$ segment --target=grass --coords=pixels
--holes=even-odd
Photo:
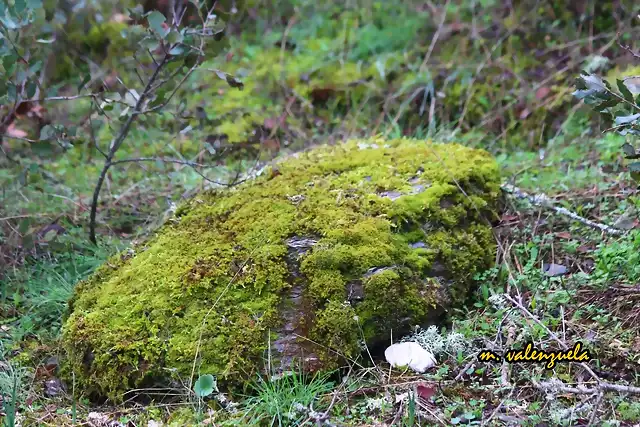
[[[493,1],[481,1],[484,12],[478,15],[471,2],[449,3],[444,28],[427,63],[428,72],[420,70],[443,10],[422,10],[422,2],[351,2],[347,4],[300,1],[296,10],[261,8],[242,25],[249,29],[232,40],[232,58],[214,58],[210,66],[231,70],[255,86],[248,99],[224,115],[231,123],[251,113],[263,120],[286,115],[286,125],[275,133],[284,154],[315,143],[374,133],[453,141],[487,149],[497,155],[506,181],[532,192],[542,192],[579,215],[609,224],[635,221],[640,204],[636,184],[628,178],[620,151],[622,137],[595,133],[587,110],[572,108],[571,79],[587,58],[600,52],[615,35],[612,14],[601,13],[589,28],[573,25],[579,20],[560,4],[508,10]],[[373,425],[385,422],[407,425],[502,425],[517,421],[533,426],[543,422],[563,425],[601,425],[632,425],[640,422],[640,402],[637,395],[608,391],[600,402],[595,395],[543,391],[534,385],[556,378],[568,385],[592,381],[574,365],[560,365],[552,373],[536,365],[508,366],[477,362],[474,355],[483,347],[502,351],[527,341],[557,349],[551,331],[569,344],[581,339],[595,354],[590,366],[602,380],[623,384],[640,383],[640,356],[638,296],[640,233],[632,231],[622,239],[601,235],[584,226],[522,202],[509,200],[496,231],[502,247],[495,269],[477,277],[478,290],[467,309],[453,312],[445,331],[418,330],[414,338],[438,353],[438,368],[423,375],[389,370],[376,358],[385,375],[372,368],[358,370],[338,385],[331,377],[294,374],[275,381],[260,379],[230,409],[217,398],[206,401],[205,419],[218,423],[256,425],[299,425],[308,418],[311,403],[318,412],[329,410],[329,421],[342,425]],[[9,146],[14,162],[0,156],[0,348],[0,389],[5,425],[14,425],[16,412],[25,425],[72,425],[98,410],[108,419],[142,423],[162,419],[170,425],[195,425],[194,406],[186,399],[138,407],[97,408],[66,393],[45,397],[46,360],[57,355],[56,339],[72,289],[112,253],[150,232],[173,202],[204,187],[201,176],[189,168],[170,164],[125,164],[113,169],[100,207],[102,243],[98,248],[86,243],[87,206],[101,160],[88,144],[79,143],[65,151],[55,148],[41,155],[20,144]],[[142,121],[120,153],[125,157],[141,157],[154,153],[187,159],[208,155],[209,146],[202,143],[214,129],[178,119],[172,110],[156,121]],[[192,78],[180,97],[190,109],[225,103],[205,74]],[[281,70],[288,79],[320,76],[294,94],[282,83]],[[543,262],[567,266],[568,275],[548,278],[542,269]],[[277,61],[266,55],[285,34],[296,47],[277,52]],[[58,112],[73,119],[85,115],[87,105],[78,104]],[[211,178],[226,178],[236,165],[213,168]],[[505,293],[517,296],[526,312],[503,297]],[[603,52],[613,58],[623,55],[613,44]],[[193,124],[193,131],[174,139],[174,129],[183,129]],[[104,128],[97,138],[106,145],[111,134]],[[446,343],[451,336],[464,345],[463,351]],[[324,104],[318,97],[322,90],[331,96]],[[194,95],[209,90],[207,99]],[[329,409],[333,391],[338,397]]]
[[[291,426],[312,421],[312,411],[320,412],[327,406],[319,403],[320,398],[330,393],[334,388],[334,383],[330,381],[328,374],[316,375],[307,375],[297,372],[293,372],[280,378],[269,379],[260,377],[252,386],[252,393],[243,401],[242,408],[243,416],[240,422],[250,425]]]

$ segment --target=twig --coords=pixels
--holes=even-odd
[[[509,377],[509,368],[508,364],[505,359],[501,368],[501,381],[502,385],[506,386],[510,386]],[[515,329],[512,325],[508,330],[507,344],[507,348],[510,348],[513,344],[515,332]]]
[[[582,362],[580,364],[591,376],[597,383],[596,387],[591,389],[584,386],[579,386],[576,388],[565,388],[562,386],[558,386],[557,380],[555,382],[536,384],[534,381],[534,385],[548,388],[552,385],[556,387],[560,387],[561,391],[582,394],[593,394],[605,391],[614,391],[624,393],[640,394],[640,387],[621,385],[603,382],[593,370],[586,364],[586,363]],[[554,333],[535,316],[520,303],[511,297],[510,295],[504,294],[505,298],[517,307],[530,318],[540,326],[565,350],[569,350],[569,347]]]
[[[640,394],[640,387],[621,385],[604,382],[601,381],[596,387],[589,388],[583,385],[578,385],[575,387],[566,386],[563,382],[557,379],[553,379],[548,381],[544,381],[539,383],[534,380],[533,383],[538,389],[555,393],[564,393],[590,395],[597,394],[607,391],[613,391],[623,393]]]
[[[95,232],[97,207],[100,191],[105,180],[108,171],[112,165],[114,156],[124,141],[128,134],[131,126],[133,122],[141,112],[142,107],[150,92],[151,87],[158,77],[161,71],[168,61],[170,55],[165,55],[154,71],[141,95],[139,97],[134,108],[134,110],[128,118],[116,139],[112,143],[94,191],[92,199],[90,218],[90,242],[97,244]]]
[[[617,43],[619,47],[625,50],[631,54],[634,58],[640,59],[640,54],[637,53],[633,51],[631,47],[627,45],[622,45],[619,40],[620,34],[621,33],[617,33]]]
[[[482,422],[481,426],[483,426],[488,425],[493,418],[496,417],[504,405],[504,404],[507,399],[511,399],[512,396],[515,390],[515,388],[511,388],[511,389],[508,396],[500,401],[499,405],[494,409],[490,415],[486,420],[482,420]]]
[[[132,158],[112,161],[111,164],[114,165],[122,163],[152,162],[158,161],[166,163],[173,163],[185,165],[193,167],[208,167],[207,165],[195,162],[184,160],[168,158],[144,157],[138,158]]]
[[[511,194],[520,199],[526,199],[534,205],[536,206],[548,208],[559,214],[566,216],[590,227],[595,228],[612,235],[625,235],[624,231],[610,226],[592,221],[562,207],[555,206],[550,198],[543,194],[539,194],[531,195],[512,185],[506,184],[500,187],[506,192]]]
[[[541,327],[565,350],[569,350],[569,348],[565,342],[563,341],[533,314],[519,302],[517,301],[508,294],[504,294],[505,299],[506,299],[514,305],[524,313],[531,319]],[[601,382],[599,377],[595,373],[586,363],[582,362],[579,364],[599,383]]]
[[[588,427],[591,426],[595,425],[595,423],[599,407],[602,401],[604,396],[604,392],[601,390],[598,394],[598,395],[597,399],[593,407],[593,410],[591,416],[589,420]]]
[[[429,60],[435,46],[438,40],[446,19],[448,6],[449,6],[450,0],[447,0],[442,8],[441,17],[438,27],[432,38],[430,45],[421,65],[418,71],[422,71],[426,66]]]
[[[36,140],[30,139],[29,138],[13,136],[6,134],[2,134],[1,137],[3,138],[16,140],[23,141],[31,143],[36,143],[40,141]]]

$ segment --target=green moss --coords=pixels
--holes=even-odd
[[[338,356],[357,357],[363,336],[370,343],[388,336],[389,330],[422,323],[434,316],[444,284],[457,304],[462,302],[474,273],[491,265],[495,255],[491,231],[484,218],[493,219],[499,187],[498,166],[486,152],[455,145],[412,140],[374,141],[353,141],[343,145],[316,149],[278,164],[280,175],[267,174],[235,189],[205,193],[184,204],[154,238],[134,248],[133,252],[113,258],[87,281],[78,286],[64,330],[64,344],[69,354],[67,372],[75,372],[82,389],[118,398],[123,390],[142,386],[174,369],[181,375],[189,376],[199,347],[198,372],[215,374],[222,380],[240,381],[261,369],[268,346],[268,333],[279,330],[284,321],[281,304],[293,285],[287,238],[309,236],[318,241],[299,261],[304,303],[303,330],[319,346],[313,349],[326,367],[336,366]],[[444,266],[446,274],[434,272],[435,266]]]

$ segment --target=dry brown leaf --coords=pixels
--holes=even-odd
[[[25,138],[28,136],[27,132],[17,128],[14,123],[13,123],[8,126],[8,127],[5,133],[7,136],[15,138]]]

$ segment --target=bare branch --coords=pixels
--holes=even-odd
[[[553,201],[547,196],[543,194],[530,195],[523,191],[517,187],[510,185],[503,185],[502,188],[505,192],[509,193],[520,199],[527,199],[534,205],[551,209],[557,213],[568,217],[590,227],[598,229],[606,233],[614,235],[625,235],[624,231],[610,226],[592,221],[581,216],[562,207],[553,206]]]
[[[90,241],[95,244],[97,243],[95,233],[95,225],[98,201],[101,188],[104,182],[108,171],[112,164],[115,154],[123,143],[129,132],[131,125],[140,113],[143,104],[149,95],[151,88],[158,77],[162,69],[168,61],[168,55],[165,55],[162,61],[154,71],[142,93],[139,97],[133,111],[129,116],[122,128],[119,134],[112,143],[104,165],[93,193],[90,217]]]
[[[625,50],[631,54],[634,58],[640,59],[640,54],[636,53],[637,52],[633,51],[631,47],[627,45],[623,45],[619,40],[620,36],[620,33],[617,33],[617,43],[619,47]]]
[[[90,135],[92,142],[94,146],[100,154],[101,154],[106,158],[108,157],[106,153],[100,148],[95,137],[91,115],[91,113],[90,112],[89,117]]]
[[[205,168],[210,166],[203,164],[189,161],[185,160],[168,158],[146,157],[142,157],[138,158],[134,158],[118,160],[115,160],[110,163],[113,165],[127,163],[150,162],[154,162],[158,161],[168,163],[172,163],[185,165],[193,167],[200,167]]]

